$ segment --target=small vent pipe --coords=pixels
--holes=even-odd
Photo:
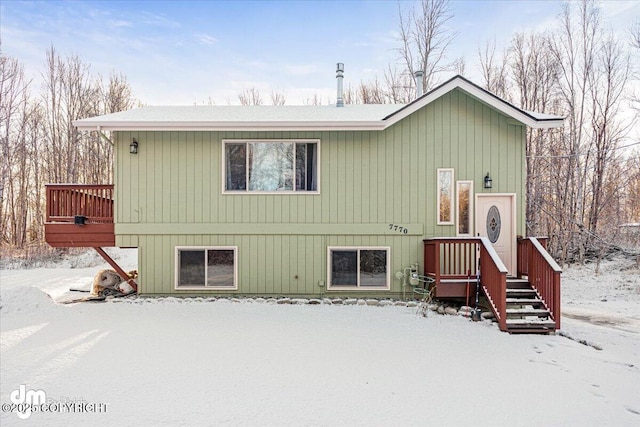
[[[423,72],[424,71],[418,70],[414,73],[416,84],[416,98],[422,97],[423,93]]]
[[[337,94],[336,107],[344,107],[343,87],[343,83],[344,63],[337,63],[336,77],[337,81]]]

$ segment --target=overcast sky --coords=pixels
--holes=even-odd
[[[237,95],[242,89],[254,86],[260,89],[265,99],[272,90],[286,93],[287,104],[299,104],[317,92],[325,103],[335,99],[335,62],[345,62],[345,84],[355,84],[382,72],[388,63],[396,60],[398,9],[410,7],[412,3],[405,1],[322,1],[257,2],[189,1],[29,1],[1,0],[0,5],[1,48],[4,54],[19,58],[38,89],[38,77],[44,68],[46,50],[53,45],[61,55],[77,54],[96,73],[108,75],[112,70],[126,75],[137,98],[148,105],[170,105],[204,103],[210,98],[217,104],[238,103]],[[466,1],[451,2],[454,17],[448,24],[458,33],[448,53],[449,58],[464,57],[466,61],[466,76],[478,81],[477,51],[486,41],[495,39],[499,49],[505,46],[515,32],[552,28],[562,7],[561,1]],[[632,23],[640,16],[640,1],[605,1],[601,5],[606,24],[625,38]]]

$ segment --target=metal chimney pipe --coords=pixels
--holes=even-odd
[[[337,63],[336,77],[337,81],[337,92],[336,107],[344,107],[343,88],[343,83],[344,63]]]
[[[418,70],[414,73],[416,84],[416,98],[422,97],[423,93],[423,72],[424,71]]]

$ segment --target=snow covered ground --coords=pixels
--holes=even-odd
[[[1,425],[81,425],[352,425],[529,426],[640,425],[640,272],[621,260],[603,265],[603,274],[595,278],[592,267],[568,268],[563,276],[563,321],[561,333],[554,336],[508,335],[489,322],[474,323],[461,317],[443,316],[430,312],[426,318],[417,315],[416,308],[389,306],[281,305],[244,301],[193,299],[116,299],[106,303],[56,304],[47,294],[59,299],[71,287],[89,285],[98,270],[107,267],[88,255],[51,268],[0,271],[0,401],[2,405]],[[10,411],[12,391],[15,401],[23,401],[24,392],[43,390],[50,410],[68,412],[32,413],[25,421]],[[122,250],[115,255],[127,270],[135,267],[135,257]]]

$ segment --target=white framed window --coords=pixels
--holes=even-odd
[[[328,284],[327,289],[332,290],[390,290],[390,247],[328,247]]]
[[[175,290],[200,290],[204,289],[217,290],[237,290],[237,247],[233,246],[215,247],[183,246],[177,246],[175,250]]]
[[[223,140],[223,165],[222,169],[223,193],[253,193],[270,194],[293,193],[319,193],[319,140]]]
[[[472,219],[473,215],[473,181],[462,180],[464,181],[457,181],[456,186],[456,192],[457,208],[456,212],[457,236],[464,237],[473,236],[473,223]]]
[[[454,178],[454,169],[450,168],[439,168],[437,171],[437,213],[438,217],[437,221],[437,225],[454,225],[454,196],[453,192]]]

